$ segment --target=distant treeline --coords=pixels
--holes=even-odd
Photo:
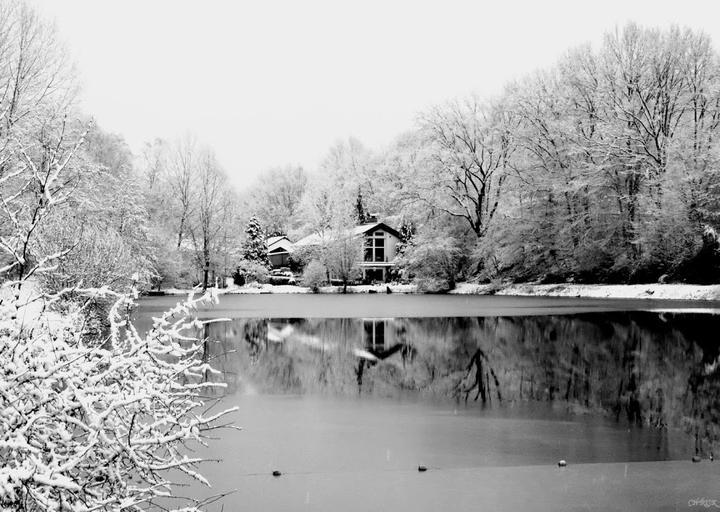
[[[301,234],[327,228],[334,213],[353,208],[361,197],[366,211],[375,212],[397,226],[412,224],[418,232],[410,246],[431,246],[435,255],[445,246],[458,278],[533,280],[575,280],[589,282],[635,282],[661,279],[716,283],[720,276],[716,257],[718,217],[718,124],[720,120],[720,70],[718,56],[707,36],[684,29],[655,30],[632,24],[607,34],[599,49],[586,46],[571,51],[552,68],[540,71],[509,85],[494,99],[471,97],[445,103],[420,114],[417,129],[403,135],[384,151],[371,152],[352,139],[334,146],[318,172],[306,177],[301,171],[277,169],[267,173],[247,196],[246,210],[257,214],[270,231]],[[289,181],[295,183],[295,201],[273,193],[290,190]]]
[[[507,85],[496,98],[460,98],[419,113],[417,126],[381,150],[371,151],[353,138],[336,143],[316,170],[280,166],[266,171],[241,194],[235,192],[213,152],[190,135],[174,142],[160,139],[147,144],[140,155],[133,155],[121,136],[105,133],[77,108],[78,86],[71,60],[51,27],[23,2],[2,3],[0,31],[0,169],[0,276],[6,279],[38,274],[52,290],[77,284],[123,286],[133,278],[153,287],[220,283],[255,258],[264,266],[264,236],[287,235],[293,240],[315,232],[333,243],[298,264],[299,268],[313,260],[317,276],[342,273],[344,282],[353,278],[358,250],[341,242],[349,227],[372,215],[402,233],[396,277],[415,280],[427,289],[446,290],[462,279],[531,281],[636,282],[665,281],[720,282],[716,229],[720,228],[718,129],[720,121],[720,59],[707,36],[683,29],[655,30],[631,25],[607,34],[601,47],[572,49],[557,65]]]

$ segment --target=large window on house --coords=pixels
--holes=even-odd
[[[364,262],[385,262],[385,240],[383,231],[377,231],[365,236],[365,241]]]

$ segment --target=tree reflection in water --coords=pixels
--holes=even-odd
[[[566,406],[575,413],[612,415],[619,422],[656,428],[679,427],[694,437],[697,453],[708,453],[718,441],[720,408],[720,365],[717,338],[720,316],[627,312],[550,316],[463,318],[375,319],[244,319],[206,325],[205,335],[220,342],[207,345],[215,365],[223,372],[230,393],[243,392],[278,393],[399,395],[408,393],[418,397],[455,400],[487,406],[525,402],[549,402]]]

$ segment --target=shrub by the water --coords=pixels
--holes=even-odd
[[[240,286],[254,282],[261,284],[266,284],[269,280],[270,276],[268,268],[262,264],[255,261],[246,260],[242,260],[233,274],[234,283]]]
[[[322,263],[317,260],[312,260],[306,267],[303,273],[302,280],[303,286],[309,287],[315,294],[320,289],[318,288],[327,282],[327,272]]]
[[[433,238],[425,237],[416,245],[412,245],[407,248],[402,259],[402,264],[407,273],[414,278],[419,290],[430,292],[441,292],[452,290],[455,286],[455,280],[462,266],[463,255],[461,251],[450,237],[441,237]]]

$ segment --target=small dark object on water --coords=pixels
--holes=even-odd
[[[558,467],[565,467],[567,466],[567,462],[564,460],[560,460],[558,463]]]
[[[423,472],[427,471],[427,467],[422,465],[418,466],[418,472]]]
[[[696,463],[701,461],[701,457],[697,455],[696,455],[692,457],[692,462]]]
[[[386,286],[386,292],[387,294],[391,294],[392,292],[391,288],[388,286]]]
[[[368,290],[369,295],[370,294],[374,294],[378,292],[377,291],[372,289]]]
[[[713,452],[710,452],[709,457],[709,459],[711,462],[714,461],[714,457]]]
[[[274,470],[272,473],[272,474],[274,477],[278,477],[281,476],[282,473],[278,470]]]

